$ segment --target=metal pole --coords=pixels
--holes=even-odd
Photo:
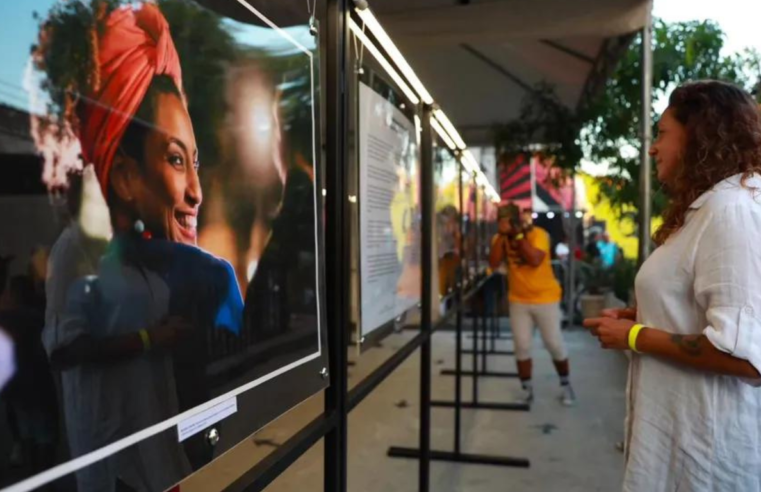
[[[462,339],[462,310],[461,308],[463,299],[462,288],[462,279],[458,279],[457,296],[458,307],[456,315],[456,344],[455,379],[454,432],[454,454],[459,454],[461,450],[461,390],[461,361]]]
[[[576,175],[574,171],[571,175],[572,179],[572,210],[570,218],[570,231],[568,239],[569,250],[570,250],[566,263],[566,281],[567,285],[566,306],[566,322],[568,328],[572,327],[574,323],[575,309],[575,268],[576,260],[575,253],[577,241],[576,208],[576,185],[575,181]]]
[[[492,280],[493,283],[491,307],[491,330],[490,353],[494,353],[496,350],[496,340],[499,334],[499,323],[498,316],[501,299],[500,295],[501,289],[501,283],[502,279],[500,275],[496,275]],[[490,246],[492,238],[487,235],[488,246]],[[488,247],[486,251],[490,251]]]
[[[464,241],[463,220],[464,215],[463,198],[463,187],[462,170],[458,162],[458,195],[460,215],[459,226],[459,253],[460,257],[459,268],[457,274],[457,303],[456,326],[455,369],[455,396],[454,419],[454,454],[459,455],[461,451],[461,432],[462,366],[462,332],[463,310],[464,271],[463,264],[465,256],[464,253]]]
[[[421,192],[422,266],[422,305],[421,330],[426,336],[421,346],[420,367],[420,410],[419,447],[420,451],[419,468],[419,492],[426,492],[430,491],[430,453],[431,379],[431,344],[430,333],[432,329],[433,291],[433,233],[434,201],[433,182],[434,178],[433,167],[433,142],[431,122],[433,108],[427,104],[423,109],[422,115],[420,188]]]
[[[652,63],[653,59],[652,48],[652,20],[651,11],[649,8],[646,23],[641,32],[642,97],[641,134],[640,194],[639,199],[639,254],[638,261],[640,265],[646,260],[650,253],[651,232],[650,228],[651,216],[651,160],[649,154],[652,137],[651,109],[652,103]]]
[[[481,330],[482,334],[481,345],[482,348],[481,353],[481,373],[487,373],[487,345],[488,341],[487,339],[488,335],[487,326],[486,305],[488,292],[486,287],[481,289],[481,296],[482,300],[480,313],[481,321]]]
[[[473,344],[472,381],[472,391],[473,403],[477,403],[478,399],[478,374],[479,370],[478,361],[479,316],[475,309],[477,304],[476,300],[476,296],[472,296],[470,302],[470,314],[473,338]],[[477,227],[478,209],[478,205],[476,197],[471,195],[469,185],[468,194],[468,201],[473,200],[474,221],[469,222],[468,236],[475,226],[475,240],[473,245],[477,262],[477,242],[478,232]],[[475,177],[471,176],[471,184]]]
[[[325,32],[327,49],[326,58],[326,119],[327,123],[325,144],[326,160],[325,240],[326,248],[326,281],[327,291],[332,293],[327,304],[327,318],[330,384],[325,393],[325,412],[328,417],[335,417],[335,424],[324,438],[324,490],[332,492],[347,492],[347,422],[348,418],[347,399],[348,376],[347,369],[347,350],[350,325],[350,268],[345,259],[350,257],[350,216],[348,206],[348,190],[347,137],[349,133],[348,124],[348,96],[346,88],[349,77],[347,49],[347,20],[349,9],[347,0],[327,0],[327,15]]]
[[[478,401],[478,379],[479,367],[478,363],[479,347],[478,343],[479,327],[479,317],[475,311],[476,299],[475,295],[469,299],[469,312],[473,336],[473,340],[472,344],[474,349],[472,357],[472,402],[475,403]]]
[[[481,359],[481,370],[484,374],[487,370],[487,359],[488,329],[486,313],[489,292],[487,286],[481,289],[481,319],[482,337],[481,344],[482,348]],[[484,250],[485,220],[476,221],[479,226],[477,230],[478,234],[477,237],[477,265],[480,270],[481,260]],[[476,197],[478,198],[483,196],[485,192],[485,188],[481,187],[481,193]],[[486,213],[485,206],[483,206],[481,213],[484,214],[484,219]]]

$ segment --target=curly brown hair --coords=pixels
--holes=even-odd
[[[669,237],[683,226],[688,209],[696,199],[722,181],[737,174],[743,174],[742,184],[755,173],[761,173],[761,119],[757,105],[749,93],[732,84],[711,79],[684,84],[673,91],[669,99],[669,107],[675,117],[685,128],[687,139],[683,155],[674,180],[669,185],[670,203],[664,215],[664,222],[653,237],[657,245],[662,245]]]

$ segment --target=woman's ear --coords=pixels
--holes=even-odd
[[[117,154],[114,159],[109,175],[110,182],[112,190],[120,201],[127,204],[131,204],[136,198],[136,193],[140,185],[139,181],[140,175],[137,168],[136,162],[132,159],[121,154]]]

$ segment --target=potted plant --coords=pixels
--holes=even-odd
[[[636,261],[631,259],[621,258],[612,268],[612,273],[613,291],[616,297],[628,306],[633,303],[633,291],[637,272]]]
[[[581,315],[583,319],[599,317],[606,306],[607,294],[611,292],[612,288],[612,271],[604,267],[600,259],[595,259],[590,262],[581,262],[578,264],[580,277],[582,279],[584,288],[579,298]]]

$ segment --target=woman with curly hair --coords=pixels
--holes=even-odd
[[[607,317],[585,320],[585,325],[599,339],[603,348],[632,351],[628,387],[625,491],[758,491],[761,486],[761,391],[755,387],[761,384],[761,246],[761,126],[757,105],[747,93],[732,84],[715,81],[701,81],[680,86],[670,96],[669,105],[658,123],[658,136],[649,154],[656,160],[658,178],[672,197],[663,225],[654,236],[658,247],[643,265],[636,280],[637,308],[606,312]]]

